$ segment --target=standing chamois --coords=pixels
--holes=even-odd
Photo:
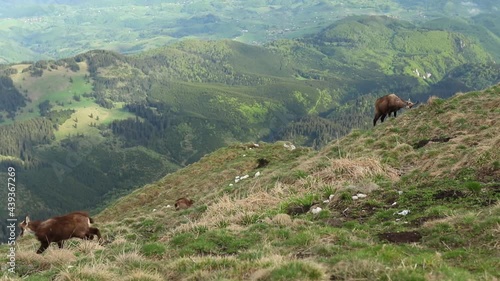
[[[92,240],[95,234],[101,242],[101,234],[99,229],[91,227],[91,223],[93,223],[93,219],[89,217],[88,213],[84,212],[74,212],[61,216],[55,217],[42,221],[31,221],[27,215],[24,221],[19,224],[20,228],[20,237],[22,237],[25,232],[34,234],[41,244],[40,248],[36,251],[38,255],[44,252],[53,241],[58,244],[59,248],[63,248],[63,241],[75,237],[86,240],[88,239]]]
[[[394,113],[394,117],[396,117],[396,112],[402,108],[406,108],[407,109],[412,108],[415,104],[409,100],[405,101],[396,95],[394,94],[391,94],[378,98],[375,103],[375,116],[373,120],[373,126],[375,126],[378,119],[380,118],[383,123],[386,116],[391,116],[391,113]]]

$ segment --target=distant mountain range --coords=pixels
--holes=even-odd
[[[498,36],[499,26],[496,19],[500,10],[500,4],[496,0],[450,1],[374,0],[370,1],[352,0],[342,1],[320,0],[280,0],[264,1],[260,0],[236,1],[205,0],[199,1],[172,0],[168,1],[151,0],[143,1],[127,0],[95,1],[76,1],[42,0],[15,1],[1,0],[0,8],[0,63],[8,63],[46,59],[60,59],[76,55],[94,49],[103,49],[126,53],[133,53],[173,43],[185,38],[213,39],[230,39],[254,45],[260,45],[280,39],[289,39],[315,33],[329,25],[334,21],[355,15],[384,15],[416,23],[420,23],[444,17],[452,18],[455,22],[452,28],[458,28],[462,32],[465,23],[479,26],[465,28],[488,37],[493,34]]]

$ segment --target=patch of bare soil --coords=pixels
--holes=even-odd
[[[287,214],[290,215],[290,216],[303,214],[309,211],[311,207],[311,206],[293,205],[294,206],[289,206],[287,210]]]
[[[421,140],[413,145],[414,150],[415,149],[418,149],[423,147],[425,146],[430,142],[447,142],[451,139],[453,138],[449,137],[441,137],[443,138],[439,138],[425,139]]]
[[[433,198],[437,200],[445,200],[450,201],[456,199],[465,197],[465,194],[462,192],[458,190],[443,190],[439,191],[433,195]]]
[[[426,217],[421,217],[413,220],[409,222],[409,226],[412,227],[418,227],[422,226],[425,222],[442,218],[443,217],[435,216],[424,216]]]
[[[409,243],[418,242],[421,240],[422,236],[419,232],[414,231],[411,231],[407,232],[390,232],[382,233],[378,234],[378,238],[381,240],[385,240],[392,243]]]
[[[500,181],[500,169],[488,168],[484,168],[482,169],[478,169],[477,173],[477,177],[479,181],[483,182]]]

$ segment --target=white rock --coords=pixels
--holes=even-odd
[[[255,178],[261,175],[260,171],[259,171],[255,173],[254,178]]]
[[[232,182],[231,184],[230,182],[229,186],[233,186]]]
[[[171,205],[167,205],[166,208],[171,208]]]
[[[322,209],[323,208],[317,207],[313,209],[310,211],[314,214],[318,214]]]
[[[157,210],[155,209],[151,210],[154,212]]]
[[[368,196],[366,194],[358,193],[357,196],[359,198],[365,198]]]
[[[403,191],[398,191],[399,196],[400,195],[403,194]]]
[[[353,201],[354,200],[358,200],[360,198],[357,196],[352,196]]]
[[[410,210],[403,210],[403,211],[396,213],[399,215],[405,216],[409,214],[410,212]]]
[[[246,154],[244,154],[243,157],[246,157]]]
[[[334,194],[330,194],[328,200],[332,200],[334,196]]]
[[[240,177],[241,180],[249,178],[249,177],[248,173],[247,175]]]
[[[235,183],[237,183],[241,180],[238,178],[237,178],[235,179]]]
[[[327,199],[328,200],[324,200],[323,203],[329,203],[331,201]]]
[[[395,206],[397,203],[398,202],[393,202],[391,206]]]

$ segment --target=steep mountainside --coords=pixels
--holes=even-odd
[[[156,280],[358,280],[496,280],[500,278],[499,267],[498,227],[500,223],[500,118],[500,84],[482,91],[458,94],[446,100],[433,97],[420,106],[369,130],[357,130],[317,151],[284,142],[251,144],[236,144],[220,149],[185,167],[114,202],[95,217],[98,226],[105,235],[107,243],[100,247],[93,241],[88,242],[72,241],[63,251],[54,247],[41,256],[34,254],[36,243],[32,238],[24,238],[18,241],[16,278],[54,278],[58,280],[135,280],[139,279]],[[185,210],[175,211],[172,207],[175,200],[184,196],[194,199],[194,206]],[[7,251],[4,246],[1,250],[4,259]]]
[[[479,90],[500,80],[499,67],[475,38],[455,32],[422,28],[407,22],[387,17],[355,16],[335,23],[316,34],[293,40],[279,40],[263,46],[254,46],[228,40],[214,41],[187,40],[165,47],[134,55],[126,55],[100,50],[91,51],[63,60],[1,66],[0,102],[0,128],[3,132],[0,144],[1,167],[16,166],[24,177],[18,184],[39,200],[35,203],[25,202],[18,211],[23,213],[40,212],[36,205],[44,206],[47,215],[63,212],[73,208],[91,209],[175,170],[197,161],[206,154],[235,142],[289,140],[296,144],[320,148],[335,138],[345,135],[353,128],[367,128],[371,126],[374,98],[394,91],[403,98],[424,101],[432,93],[444,98],[460,91]]]

